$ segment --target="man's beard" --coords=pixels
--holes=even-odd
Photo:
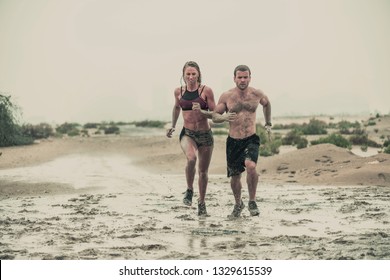
[[[242,90],[246,89],[248,86],[248,84],[239,84],[238,87]]]

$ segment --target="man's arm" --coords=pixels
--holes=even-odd
[[[227,103],[228,95],[227,91],[221,95],[221,96],[215,109],[212,115],[212,119],[214,123],[221,123],[226,121],[229,122],[235,121],[237,117],[237,114],[232,112],[228,112]],[[226,114],[223,113],[227,112],[226,113]]]
[[[211,120],[215,123],[221,123],[226,121],[230,121],[231,118],[235,117],[236,113],[234,113],[220,114],[214,111],[209,111],[201,109],[200,108],[200,104],[195,102],[193,104],[192,110],[198,111],[209,119],[213,119]]]
[[[210,111],[202,110],[199,103],[193,103],[193,110],[197,110],[199,111],[208,118],[213,119],[211,120],[215,123],[221,123],[227,121],[234,121],[236,118],[236,113],[232,113],[228,112],[225,114],[222,113],[226,112],[227,108],[225,100],[226,98],[225,94],[222,94],[214,110],[215,111]]]
[[[270,133],[272,125],[271,120],[271,104],[267,96],[263,94],[263,97],[260,99],[260,103],[263,107],[263,111],[265,122],[265,129],[266,129],[268,133]]]
[[[266,95],[265,95],[260,99],[260,103],[263,107],[263,111],[265,123],[267,126],[267,124],[271,126],[272,126],[271,121],[271,103]]]

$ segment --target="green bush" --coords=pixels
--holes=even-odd
[[[160,128],[164,128],[164,127],[166,123],[165,122],[154,120],[156,121],[147,120],[143,120],[145,121],[134,122],[133,125],[134,123],[136,127],[151,127]]]
[[[27,124],[22,125],[21,130],[22,134],[25,136],[30,137],[34,139],[40,139],[47,138],[54,135],[54,131],[50,124],[45,123],[41,123],[37,125]]]
[[[80,125],[76,123],[68,123],[66,122],[60,125],[56,128],[56,131],[61,134],[67,134],[70,136],[74,136],[79,135],[79,131],[78,127],[80,127]]]
[[[384,153],[390,154],[390,145],[388,146],[384,149]]]
[[[83,128],[86,129],[97,129],[99,125],[98,123],[87,123],[85,124],[84,124]]]
[[[301,137],[296,144],[298,150],[299,149],[306,148],[308,145],[308,140],[305,138]]]
[[[293,129],[301,128],[302,126],[301,124],[293,123],[291,124],[277,124],[273,125],[272,129],[275,130],[290,129],[290,130]]]
[[[264,156],[266,157],[271,156],[277,154],[279,154],[279,149],[282,144],[281,141],[281,139],[274,139],[274,140],[266,142],[265,144],[262,144],[261,143],[259,152],[260,156]]]
[[[361,127],[360,123],[356,121],[354,122],[345,121],[341,121],[337,123],[337,127],[338,127],[340,131],[349,131],[351,129],[357,129]]]
[[[21,128],[17,122],[16,114],[18,113],[19,108],[11,102],[11,96],[5,96],[0,93],[0,147],[4,147],[11,146],[31,144],[33,143],[33,139],[30,137],[22,135]]]
[[[297,129],[295,129],[290,131],[289,131],[284,138],[281,139],[283,145],[290,145],[297,146],[298,149],[306,148],[308,144],[308,140],[306,138],[302,137],[302,131]]]
[[[381,145],[372,140],[369,139],[367,134],[364,134],[360,135],[353,135],[349,137],[349,141],[354,145],[359,145],[373,147],[381,147]]]
[[[258,124],[256,126],[256,133],[260,138],[260,148],[259,152],[260,156],[271,156],[279,153],[279,149],[282,144],[282,142],[279,135],[272,135],[273,138],[271,142],[266,131],[262,125]]]
[[[327,126],[327,125],[324,121],[313,119],[312,118],[309,122],[309,124],[306,124],[302,125],[302,131],[304,135],[318,135],[327,134],[327,130],[325,129]]]
[[[346,148],[350,149],[352,145],[351,144],[348,140],[341,135],[336,133],[334,133],[326,137],[321,138],[317,140],[311,141],[311,144],[314,145],[327,143],[335,145],[339,147]]]
[[[104,133],[107,134],[119,134],[120,132],[120,130],[118,126],[112,125],[111,126],[104,128]]]
[[[69,136],[73,136],[71,137],[75,136],[79,136],[80,134],[80,130],[76,128],[74,128],[69,130],[68,129],[67,134]]]
[[[212,131],[213,135],[228,135],[228,130],[220,129],[215,129]]]

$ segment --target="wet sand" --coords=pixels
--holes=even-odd
[[[136,137],[115,136],[109,137],[54,139],[31,146],[6,148],[1,148],[0,165],[0,259],[139,259],[143,260],[176,259],[272,259],[276,260],[295,259],[390,259],[390,156],[383,154],[362,158],[331,145],[321,145],[268,158],[261,158],[259,164],[260,181],[257,194],[261,215],[252,218],[246,208],[241,219],[233,220],[226,219],[233,207],[233,197],[225,173],[224,136],[216,136],[216,144],[210,170],[210,181],[206,200],[209,216],[202,218],[197,217],[196,202],[192,207],[183,206],[182,201],[185,184],[184,172],[185,160],[179,148],[177,139],[168,139],[162,136]],[[247,203],[247,191],[244,184],[243,199]],[[193,200],[197,201],[197,189]]]

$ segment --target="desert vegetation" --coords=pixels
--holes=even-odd
[[[381,123],[382,116],[377,114],[365,121],[357,122],[359,121],[351,122],[343,120],[337,123],[333,122],[333,117],[327,122],[313,118],[307,123],[277,124],[273,126],[272,140],[267,133],[261,123],[257,124],[256,131],[261,140],[260,155],[265,156],[271,156],[278,153],[282,145],[289,145],[294,146],[298,149],[306,148],[307,146],[328,143],[341,147],[349,149],[353,146],[360,146],[361,150],[365,151],[370,147],[377,148],[386,153],[390,153],[390,135],[378,135],[381,143],[379,143],[371,139],[367,129],[374,126],[375,128],[371,130],[377,135],[380,131],[375,126]],[[93,122],[82,124],[70,122],[65,122],[54,127],[48,123],[32,124],[20,124],[21,109],[11,101],[11,97],[4,94],[0,94],[0,147],[32,144],[35,140],[44,139],[51,137],[73,137],[77,136],[88,137],[92,135],[117,135],[121,133],[121,128],[125,126],[131,126],[149,128],[164,128],[167,123],[163,121],[155,120],[148,120],[128,122]],[[228,131],[228,123],[212,124],[213,135],[227,135]]]

